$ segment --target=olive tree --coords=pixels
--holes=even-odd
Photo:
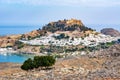
[[[37,68],[42,67],[40,68],[45,67],[45,69],[46,69],[51,66],[54,65],[56,60],[55,59],[53,56],[35,56],[33,60],[30,58],[24,62],[22,66],[20,67],[24,70],[30,70],[34,68]]]

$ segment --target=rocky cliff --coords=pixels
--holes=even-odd
[[[102,33],[106,35],[109,35],[115,37],[120,36],[120,32],[112,28],[105,28],[101,30],[101,34]]]

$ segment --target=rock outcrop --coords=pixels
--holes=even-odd
[[[112,28],[105,28],[101,30],[101,34],[102,33],[106,35],[109,35],[115,37],[120,36],[120,32]]]
[[[92,30],[92,29],[85,26],[81,21],[81,20],[72,19],[70,20],[60,20],[56,22],[54,22],[48,23],[45,27],[44,25],[42,30],[51,31],[49,32],[63,31],[75,31],[75,30],[79,31],[83,31]]]

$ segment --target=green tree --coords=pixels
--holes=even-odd
[[[41,65],[41,61],[43,60],[40,60],[40,56],[35,56],[33,62],[34,62],[34,66],[35,68],[39,68]]]
[[[34,68],[33,60],[30,58],[29,59],[25,61],[21,67],[23,70],[30,70]]]
[[[55,64],[55,58],[52,56],[38,56],[34,57],[34,62],[36,66],[36,68],[41,67],[46,67],[46,68],[51,66]]]
[[[37,68],[42,67],[40,68],[45,67],[45,69],[46,69],[51,66],[54,65],[56,60],[55,59],[53,56],[35,56],[33,60],[30,58],[24,62],[22,66],[21,65],[21,69],[26,70],[30,70],[34,68]]]

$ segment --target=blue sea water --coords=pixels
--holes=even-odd
[[[7,62],[18,63],[22,63],[29,58],[33,58],[33,55],[23,54],[19,54],[7,53],[8,54],[4,53],[5,54],[0,53],[0,62]]]
[[[8,35],[19,34],[23,34],[29,32],[33,30],[36,30],[40,28],[40,26],[0,26],[0,33],[1,37],[3,35]]]

